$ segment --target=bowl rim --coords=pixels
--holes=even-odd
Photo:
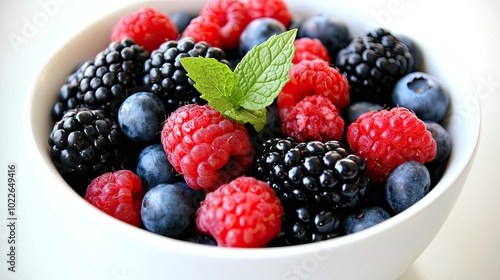
[[[309,253],[316,248],[334,248],[346,246],[357,241],[381,234],[398,224],[403,222],[412,216],[417,215],[429,204],[444,194],[450,186],[445,186],[445,182],[450,185],[471,165],[478,148],[481,125],[480,103],[474,81],[462,63],[457,61],[469,77],[474,89],[473,96],[478,105],[477,109],[473,112],[476,121],[473,142],[474,149],[466,151],[468,159],[463,161],[456,172],[452,174],[445,173],[434,189],[430,192],[420,201],[406,210],[381,223],[362,231],[321,242],[281,247],[251,248],[227,248],[202,245],[174,239],[150,232],[144,229],[135,227],[103,213],[103,212],[89,204],[70,187],[61,176],[52,176],[53,171],[57,173],[55,166],[46,164],[51,161],[48,152],[48,146],[43,150],[39,148],[41,139],[36,139],[35,125],[33,125],[38,116],[32,114],[37,100],[37,85],[44,79],[43,75],[66,47],[84,33],[90,32],[93,27],[97,27],[113,18],[118,18],[126,12],[154,1],[127,3],[127,4],[102,16],[82,27],[70,37],[46,59],[31,85],[29,93],[23,107],[23,125],[25,137],[31,152],[36,155],[36,160],[42,167],[55,183],[51,187],[63,187],[63,195],[69,199],[76,198],[72,205],[81,215],[92,219],[104,225],[112,231],[131,238],[143,237],[140,242],[150,243],[167,251],[175,251],[182,254],[227,258],[265,258],[279,257],[287,255],[300,255]]]

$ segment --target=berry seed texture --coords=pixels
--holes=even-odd
[[[196,14],[191,11],[162,11],[147,6],[124,16],[109,31],[108,47],[75,66],[54,95],[56,100],[48,111],[53,119],[47,140],[53,163],[62,177],[82,198],[111,217],[163,236],[207,246],[236,247],[265,247],[290,246],[337,238],[374,226],[409,208],[434,188],[444,171],[453,146],[445,125],[450,101],[449,96],[437,77],[425,72],[418,62],[426,56],[418,50],[418,41],[410,41],[409,34],[396,35],[385,28],[375,28],[363,34],[354,34],[344,20],[324,13],[307,17],[292,13],[284,0],[242,0],[238,1],[208,0]],[[418,185],[410,177],[416,174],[423,178]]]

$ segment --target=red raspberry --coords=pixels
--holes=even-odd
[[[322,141],[335,140],[341,140],[344,129],[344,120],[341,118],[339,110],[335,107],[329,99],[321,95],[318,94],[306,97],[298,103],[285,115],[280,116],[282,123],[282,128],[285,135],[294,137],[301,142],[306,142],[312,140]]]
[[[322,95],[330,99],[335,107],[340,110],[349,104],[350,97],[349,92],[349,85],[345,76],[338,72],[335,68],[331,67],[328,62],[319,59],[313,60],[305,60],[293,65],[289,72],[290,80],[287,82],[278,96],[277,104],[281,114],[287,114],[287,111],[301,100],[307,96],[318,94]]]
[[[130,38],[150,52],[157,49],[164,41],[177,39],[178,33],[176,26],[167,15],[148,7],[146,7],[125,16],[118,21],[118,23],[113,26],[111,36],[111,41],[120,41],[126,38]]]
[[[102,211],[118,219],[135,226],[139,227],[142,223],[140,213],[142,200],[145,193],[140,178],[130,170],[120,170],[118,171],[105,173],[93,179],[87,188],[84,199]]]
[[[366,160],[367,166],[366,174],[368,174],[374,182],[384,183],[392,171],[402,163],[413,160],[422,163],[431,161],[436,156],[436,143],[433,138],[431,133],[427,130],[424,122],[417,117],[414,113],[403,107],[396,107],[390,110],[384,109],[377,111],[373,111],[362,114],[357,120],[349,125],[347,133],[347,140],[353,152]]]
[[[307,60],[320,59],[324,60],[329,63],[330,59],[327,48],[323,45],[319,39],[314,39],[305,37],[303,38],[299,38],[294,41],[295,51],[294,56],[291,62],[295,64],[303,60]]]
[[[218,23],[218,19],[213,15],[205,15],[203,16],[199,15],[190,22],[183,32],[181,38],[191,37],[196,42],[204,41],[208,43],[211,47],[215,47],[222,48],[223,40],[221,28]]]
[[[254,19],[268,17],[273,18],[281,22],[286,27],[288,27],[292,19],[292,15],[288,8],[287,4],[282,0],[248,0],[246,3],[247,9],[252,21]]]
[[[251,21],[246,10],[246,6],[243,2],[231,0],[211,0],[205,4],[200,12],[200,16],[216,17],[216,23],[220,26],[220,30],[222,37],[222,47],[225,49],[234,49],[238,47],[239,43],[239,37],[247,25]]]
[[[272,188],[266,183],[251,177],[242,176],[237,178],[229,183],[221,186],[215,191],[208,194],[197,211],[196,220],[196,225],[198,230],[203,233],[212,235],[220,247],[252,247],[256,248],[266,246],[272,239],[278,235],[281,229],[281,218],[283,211],[282,207]]]
[[[169,161],[178,173],[182,173],[186,182],[192,189],[200,189],[209,192],[241,175],[249,169],[253,161],[254,149],[249,139],[248,132],[244,126],[235,121],[228,120],[208,105],[189,104],[181,107],[174,111],[166,121],[161,132],[161,140]]]

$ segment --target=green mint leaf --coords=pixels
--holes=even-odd
[[[189,77],[195,82],[194,86],[201,94],[201,98],[207,101],[212,108],[222,113],[224,116],[242,123],[251,123],[257,131],[262,130],[266,123],[266,107],[272,104],[289,78],[288,72],[293,65],[291,61],[295,50],[293,43],[298,29],[294,29],[271,37],[266,41],[250,50],[240,62],[233,73],[227,65],[212,58],[194,57],[187,57],[180,60]]]
[[[251,110],[240,107],[241,108],[236,108],[222,113],[224,115],[241,123],[251,123],[254,127],[257,132],[263,129],[267,120],[266,115],[268,109],[264,108],[257,110]]]
[[[237,82],[234,94],[231,98],[235,104],[250,110],[259,110],[271,104],[278,95],[285,84],[290,78],[288,73],[293,64],[291,62],[295,49],[293,43],[296,37],[297,29],[293,29],[271,37],[266,41],[250,50],[236,67],[234,72],[237,78]]]
[[[193,57],[186,57],[180,59],[181,64],[187,72],[187,75],[195,82],[194,87],[201,93],[200,97],[207,101],[212,108],[220,112],[224,112],[232,109],[237,106],[233,104],[231,96],[236,82],[236,76],[226,64],[220,62],[213,58]]]

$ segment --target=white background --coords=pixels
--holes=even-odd
[[[500,187],[498,173],[500,133],[498,117],[500,105],[500,22],[499,18],[500,2],[493,0],[432,1],[428,0],[389,0],[359,1],[360,5],[369,5],[371,14],[375,20],[395,24],[399,21],[412,20],[415,25],[422,25],[441,35],[458,54],[457,58],[465,64],[476,84],[482,109],[482,130],[478,154],[467,183],[457,204],[441,231],[433,242],[401,279],[406,280],[437,279],[441,280],[500,279]],[[49,268],[54,271],[56,266],[65,266],[64,259],[52,258],[49,245],[37,235],[37,229],[62,221],[50,221],[50,211],[64,211],[55,205],[47,205],[47,209],[34,209],[32,202],[37,200],[36,194],[43,192],[43,182],[37,181],[37,171],[30,158],[21,128],[22,111],[30,85],[40,68],[53,51],[79,29],[98,17],[130,1],[22,0],[10,1],[0,0],[0,120],[1,124],[0,157],[0,279],[31,279],[26,275],[34,275]],[[4,224],[6,208],[6,181],[7,165],[12,162],[18,163],[18,256],[18,273],[14,274],[6,272],[5,252],[7,232]],[[57,9],[45,10],[43,3],[56,2]],[[39,256],[48,256],[40,259],[29,258],[34,251]],[[22,40],[13,44],[13,34],[20,36]],[[57,273],[49,279],[59,279]],[[30,21],[34,28],[26,28]],[[38,207],[44,203],[36,203]]]

